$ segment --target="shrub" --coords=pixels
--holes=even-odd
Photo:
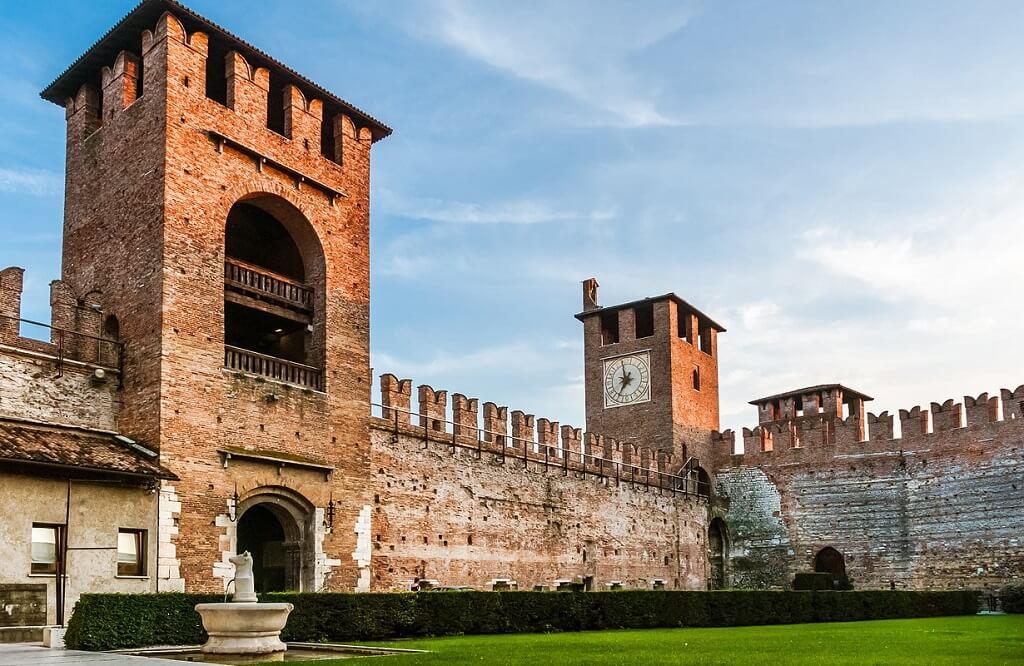
[[[1001,591],[1000,596],[1002,603],[1002,610],[1007,613],[1024,613],[1024,587],[1007,587]]]
[[[261,601],[290,602],[295,606],[282,635],[283,640],[313,642],[387,639],[412,636],[706,626],[730,626],[974,614],[979,600],[976,592],[857,591],[763,591],[743,590],[704,592],[631,590],[611,592],[454,592],[354,594],[342,593],[284,593],[261,595]],[[223,599],[222,595],[164,594],[84,594],[76,605],[65,638],[69,649],[103,650],[149,646],[200,644],[207,639],[194,605]]]

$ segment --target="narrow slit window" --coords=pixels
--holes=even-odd
[[[117,545],[117,576],[146,576],[145,558],[146,548],[146,530],[136,529],[119,529]]]
[[[653,336],[654,332],[654,319],[653,304],[644,304],[646,305],[637,306],[634,310],[635,338],[639,339]]]
[[[699,392],[701,388],[701,384],[700,369],[698,366],[694,366],[692,373],[692,378],[693,388]]]

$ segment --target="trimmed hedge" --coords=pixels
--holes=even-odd
[[[295,605],[282,636],[283,640],[315,642],[389,639],[398,637],[612,629],[728,626],[841,621],[974,614],[978,606],[977,592],[855,591],[720,591],[708,592],[634,590],[590,593],[554,592],[442,592],[357,594],[337,593],[286,593],[261,595],[261,601],[289,602]],[[202,643],[207,639],[194,604],[222,600],[222,595],[164,594],[84,594],[76,605],[65,638],[68,648],[94,650]]]
[[[1001,594],[1002,606],[1003,611],[1007,613],[1013,613],[1017,614],[1024,613],[1024,587],[1008,587],[1003,590]]]

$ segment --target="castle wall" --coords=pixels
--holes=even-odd
[[[556,580],[577,580],[592,575],[594,589],[603,589],[614,580],[628,587],[651,588],[659,578],[671,589],[705,589],[707,574],[706,535],[707,509],[705,500],[635,484],[564,472],[560,465],[517,459],[489,452],[478,454],[470,448],[452,448],[443,436],[424,441],[422,434],[403,431],[395,437],[393,422],[375,418],[371,432],[375,495],[372,514],[373,590],[408,590],[416,579],[433,579],[444,585],[463,585],[486,590],[495,579],[516,580],[520,589],[532,589],[535,585],[554,586]]]
[[[54,355],[13,347],[0,347],[0,417],[16,418],[56,424],[78,426],[104,430],[115,430],[115,414],[119,404],[116,376],[99,382],[94,379],[93,368],[71,361],[64,361],[62,376],[58,376],[57,361]]]
[[[851,581],[859,588],[970,588],[997,587],[1024,579],[1024,464],[1024,420],[1019,419],[1019,402],[1024,390],[1003,391],[1003,420],[992,420],[997,413],[987,395],[967,399],[966,426],[960,404],[949,401],[924,409],[902,410],[903,438],[892,439],[892,416],[869,414],[869,442],[846,437],[859,424],[836,420],[833,445],[812,436],[821,429],[804,425],[799,449],[787,446],[786,427],[778,429],[773,452],[760,451],[760,432],[745,431],[746,453],[717,471],[718,492],[730,499],[728,514],[732,583],[744,587],[778,587],[788,585],[794,573],[813,570],[814,555],[826,545],[843,552]]]

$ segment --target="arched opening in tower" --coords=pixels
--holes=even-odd
[[[316,333],[323,317],[317,304],[322,295],[324,270],[319,242],[308,222],[290,203],[271,195],[259,195],[234,203],[227,216],[224,241],[225,259],[225,307],[224,314],[225,362],[229,368],[268,376],[321,389],[318,370],[322,361],[322,336]]]

